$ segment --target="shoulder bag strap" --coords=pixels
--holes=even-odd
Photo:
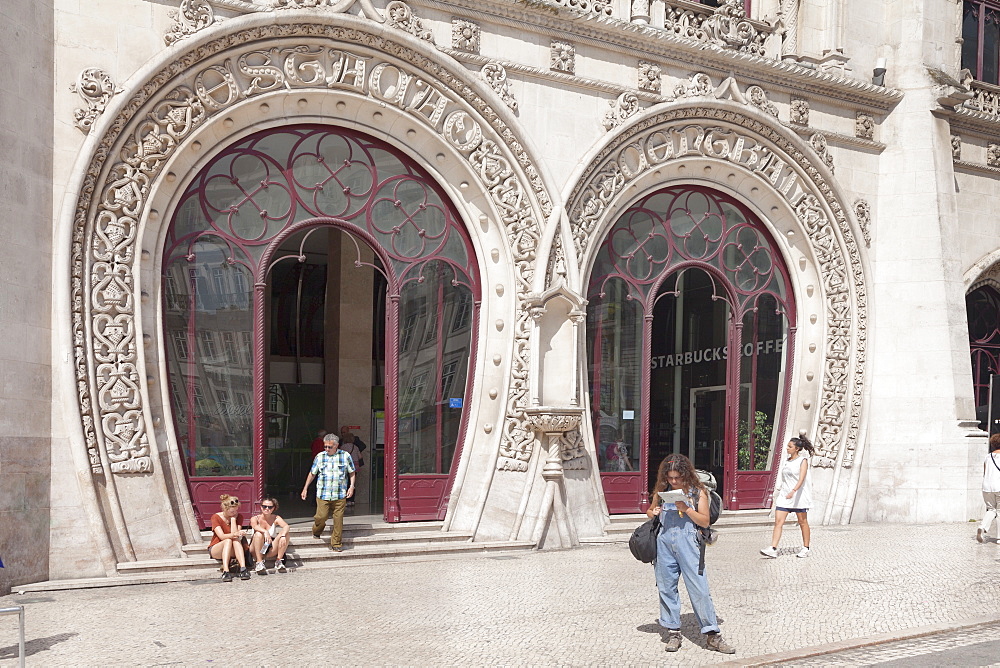
[[[990,453],[990,455],[991,459],[995,467],[1000,471],[1000,464],[997,463],[997,457],[995,453],[999,451],[994,451]]]

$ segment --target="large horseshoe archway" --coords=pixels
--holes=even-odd
[[[830,170],[803,140],[760,111],[734,102],[704,99],[653,107],[608,138],[579,172],[565,200],[570,226],[564,242],[572,247],[584,282],[603,237],[622,211],[645,194],[670,185],[690,184],[715,189],[739,199],[769,226],[775,238],[784,239],[785,261],[792,271],[792,285],[803,323],[797,334],[787,420],[788,430],[807,429],[817,445],[816,465],[827,469],[821,494],[826,497],[824,522],[847,522],[850,517],[865,425],[867,314],[867,278],[855,224],[848,216]]]
[[[542,223],[552,208],[546,188],[514,126],[516,121],[487,85],[468,80],[467,72],[419,39],[349,14],[299,12],[255,15],[220,23],[181,43],[159,67],[147,67],[104,114],[84,148],[75,204],[64,213],[62,225],[72,235],[70,305],[66,322],[72,333],[75,391],[80,407],[77,461],[88,463],[95,484],[83,493],[88,513],[102,522],[109,539],[103,550],[106,569],[112,573],[114,561],[154,558],[198,537],[170,424],[160,336],[157,279],[164,232],[185,179],[226,145],[259,130],[297,122],[337,124],[386,140],[422,163],[448,192],[468,228],[486,282],[513,286],[508,295],[482,304],[483,322],[511,323],[478,350],[493,360],[472,389],[468,432],[478,434],[476,447],[493,452],[484,459],[512,471],[524,471],[535,440],[525,421],[530,319],[524,306]],[[451,496],[460,495],[467,466],[463,455]],[[478,382],[490,385],[489,397]]]

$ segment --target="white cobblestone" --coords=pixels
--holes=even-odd
[[[657,600],[651,567],[634,561],[623,543],[559,551],[343,566],[329,569],[306,569],[226,584],[214,581],[53,592],[0,598],[0,606],[26,604],[29,663],[152,665],[174,663],[382,665],[702,665],[734,659],[704,650],[685,594],[682,612],[684,643],[678,654],[666,656],[656,622]],[[793,558],[793,532],[787,532],[782,557],[767,560],[756,552],[769,538],[769,529],[727,532],[708,552],[709,576],[724,635],[737,649],[738,659],[946,622],[998,614],[1000,545],[975,543],[973,524],[941,525],[860,525],[813,528],[813,555],[807,559]],[[16,618],[0,617],[0,666],[16,665]]]

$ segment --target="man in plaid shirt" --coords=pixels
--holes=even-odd
[[[327,433],[324,437],[324,451],[316,455],[300,496],[304,501],[307,497],[308,488],[314,479],[317,479],[316,502],[317,509],[314,518],[313,537],[319,539],[331,512],[333,513],[333,531],[331,537],[331,548],[338,553],[342,551],[342,540],[343,520],[348,496],[353,496],[355,487],[355,466],[349,453],[339,450],[339,436]]]

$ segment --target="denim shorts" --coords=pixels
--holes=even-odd
[[[802,508],[791,508],[776,506],[776,510],[785,512],[790,513],[802,514],[808,512],[808,509]]]

